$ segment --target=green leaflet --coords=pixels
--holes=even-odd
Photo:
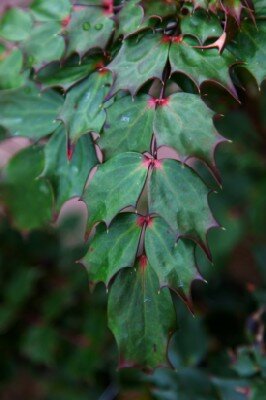
[[[214,150],[215,146],[221,139],[216,130],[213,123],[214,112],[208,108],[198,95],[186,93],[175,93],[169,97],[167,103],[156,110],[154,124],[154,131],[157,141],[158,146],[166,145],[174,148],[178,153],[182,161],[190,157],[195,157],[205,160],[210,166],[214,165]]]
[[[208,205],[207,197],[209,190],[199,176],[190,168],[174,160],[166,159],[161,162],[161,167],[153,170],[149,187],[149,212],[157,214],[164,218],[167,223],[176,231],[181,235],[185,235],[200,242],[206,248],[206,235],[207,231],[214,223],[212,215]]]
[[[29,14],[20,9],[16,8],[10,8],[3,16],[0,21],[0,36],[7,40],[13,41],[17,41],[17,42],[25,40],[30,34],[32,27],[32,20]]]
[[[26,73],[22,73],[23,61],[23,57],[22,53],[19,49],[15,49],[9,54],[5,56],[7,57],[0,58],[0,90],[16,89],[21,86],[25,83]]]
[[[94,145],[91,136],[88,134],[79,139],[74,149],[74,153],[70,161],[67,158],[67,154],[66,135],[65,130],[60,126],[52,136],[45,147],[45,165],[42,175],[48,178],[54,188],[56,205],[58,212],[64,202],[76,196],[81,196],[90,171],[98,162],[95,151]]]
[[[238,34],[235,42],[231,47],[232,52],[241,60],[244,62],[243,66],[247,68],[256,79],[259,86],[266,77],[266,68],[265,64],[266,54],[266,21],[256,21],[256,27],[252,21],[243,22],[241,30]]]
[[[49,22],[39,25],[37,25],[34,27],[30,36],[23,44],[23,49],[28,57],[28,64],[35,67],[37,69],[50,62],[60,60],[63,55],[65,48],[65,43],[63,38],[60,34],[61,30],[61,24],[57,22]]]
[[[39,70],[36,76],[36,80],[46,87],[55,86],[59,86],[66,90],[70,88],[74,84],[84,78],[88,76],[91,72],[95,70],[102,61],[102,56],[96,56],[84,57],[81,63],[79,57],[76,55],[66,61],[62,66],[60,62],[51,63]]]
[[[95,7],[88,7],[72,12],[70,24],[66,27],[66,34],[68,42],[67,52],[66,56],[75,52],[82,56],[90,49],[95,48],[105,49],[106,46],[114,29],[114,21],[104,14],[101,8]]]
[[[76,142],[80,136],[88,132],[100,132],[101,129],[105,121],[106,115],[103,102],[110,88],[111,80],[111,74],[107,72],[96,72],[92,74],[85,80],[76,85],[67,92],[66,98],[61,112],[59,118],[64,122],[69,136],[72,142]]]
[[[196,263],[194,255],[195,245],[192,241],[181,239],[177,240],[177,236],[162,218],[158,217],[153,219],[146,229],[145,238],[145,248],[149,263],[159,277],[160,287],[167,286],[190,298],[190,290],[192,281],[198,278],[199,274],[196,267]]]
[[[185,160],[189,157],[196,157],[202,159],[211,166],[215,165],[213,155],[215,146],[223,139],[217,133],[213,123],[214,112],[210,110],[198,95],[180,92],[169,96],[166,103],[155,110],[150,97],[146,95],[140,95],[133,100],[130,96],[124,97],[114,102],[107,110],[107,117],[103,133],[100,138],[99,143],[107,159],[118,153],[129,151],[133,151],[144,152],[149,150],[152,134],[155,133],[158,146],[169,146],[173,148],[178,152],[180,159]]]
[[[114,84],[111,91],[111,95],[115,93],[120,89],[127,90],[133,95],[135,95],[138,89],[147,81],[152,78],[162,78],[162,73],[168,57],[169,44],[162,41],[162,36],[159,34],[154,34],[148,33],[142,37],[130,37],[124,41],[118,54],[112,62],[107,67],[114,73]]]
[[[108,224],[115,216],[118,212],[128,206],[135,206],[145,183],[148,169],[143,162],[143,155],[134,152],[120,154],[101,165],[99,167],[84,194],[83,198],[88,207],[89,214],[88,227],[91,228],[95,222],[104,221]]]
[[[12,217],[14,225],[20,229],[29,230],[39,228],[50,221],[52,217],[52,209],[53,201],[52,192],[49,183],[44,179],[39,177],[42,171],[44,164],[44,157],[43,148],[34,146],[22,150],[12,158],[3,173],[3,182],[1,185],[1,200],[5,202]]]
[[[107,117],[103,133],[100,138],[99,145],[104,152],[104,154],[107,159],[117,154],[128,151],[132,151],[143,152],[149,150],[153,129],[153,121],[155,112],[153,108],[148,105],[150,97],[146,95],[140,95],[133,100],[130,95],[115,101],[111,106],[106,109]]]
[[[96,282],[102,281],[107,285],[112,277],[121,269],[130,266],[134,263],[140,238],[141,230],[141,226],[137,223],[138,215],[129,213],[120,213],[115,219],[107,231],[106,226],[103,222],[96,227],[96,233],[89,243],[89,251],[81,261],[87,268],[91,281]]]
[[[19,89],[15,91],[2,93],[0,99],[0,124],[10,131],[11,136],[24,136],[34,139],[38,139],[53,132],[58,127],[60,123],[59,121],[55,121],[62,105],[62,97],[55,92],[51,91],[48,91],[41,93],[33,86],[27,86]]]
[[[119,33],[125,36],[129,35],[138,31],[148,26],[148,21],[143,21],[144,17],[144,11],[142,7],[138,4],[140,0],[132,1],[127,1],[122,9],[119,14]]]
[[[218,18],[212,14],[208,14],[202,10],[197,10],[197,11],[182,18],[180,23],[182,35],[183,34],[195,35],[202,44],[210,37],[219,37],[223,32],[220,22]]]
[[[175,313],[170,294],[169,289],[165,288],[160,291],[159,281],[153,269],[150,265],[138,265],[136,273],[132,268],[126,268],[120,272],[111,287],[108,304],[108,324],[114,335],[118,344],[120,353],[120,367],[131,366],[140,366],[150,368],[167,365],[166,359],[167,345],[171,334],[175,326]]]
[[[169,56],[172,72],[180,72],[189,76],[198,86],[206,80],[213,80],[225,87],[230,92],[235,95],[234,87],[229,74],[229,67],[237,61],[227,49],[222,54],[219,54],[218,49],[197,49],[183,40],[171,44]]]
[[[60,21],[70,14],[72,6],[70,0],[34,0],[30,6],[32,13],[34,17],[37,21]]]

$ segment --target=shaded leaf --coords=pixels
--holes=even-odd
[[[42,175],[47,177],[50,181],[54,189],[57,209],[59,210],[63,203],[73,197],[77,196],[81,196],[91,168],[96,165],[98,161],[96,155],[94,145],[90,135],[84,135],[76,144],[72,158],[68,161],[67,157],[66,134],[63,128],[59,127],[45,146],[45,166]]]
[[[88,207],[89,214],[88,227],[92,227],[95,222],[104,221],[108,224],[115,216],[119,211],[130,205],[135,206],[143,188],[147,175],[148,170],[143,161],[143,155],[134,152],[120,154],[101,165],[99,167],[84,194],[84,200]]]
[[[17,89],[25,83],[26,73],[22,73],[23,63],[23,57],[22,53],[19,49],[15,49],[9,54],[5,56],[0,56],[0,90]]]
[[[32,27],[32,21],[30,15],[24,11],[20,9],[16,8],[10,8],[2,17],[0,21],[0,36],[8,40],[13,41],[22,41],[26,39],[30,35]]]
[[[145,238],[145,248],[149,263],[157,274],[161,286],[167,286],[185,295],[190,299],[190,289],[192,281],[198,277],[198,272],[196,268],[196,263],[194,255],[195,244],[188,240],[178,239],[177,236],[162,218],[158,217],[153,219],[146,229]]]
[[[162,161],[161,167],[153,170],[149,187],[149,212],[157,214],[164,218],[167,223],[176,231],[181,235],[185,235],[199,241],[201,244],[206,246],[206,235],[207,231],[213,224],[213,218],[209,208],[207,198],[209,190],[199,176],[190,168],[174,160],[166,159]]]
[[[124,213],[120,213],[115,219],[108,230],[107,232],[106,226],[103,222],[97,226],[95,236],[90,240],[88,252],[81,261],[87,269],[89,274],[89,278],[94,282],[102,281],[107,285],[112,277],[122,268],[129,267],[134,263],[140,238],[141,230],[141,226],[137,223],[138,217],[136,214]]]
[[[132,268],[127,268],[121,271],[116,278],[111,288],[108,305],[108,316],[109,326],[114,334],[120,350],[120,367],[131,366],[141,366],[149,368],[166,365],[167,344],[171,333],[175,327],[175,314],[169,290],[165,287],[158,295],[159,283],[156,274],[150,265],[138,265],[136,273]]]
[[[45,179],[39,177],[43,169],[44,163],[44,153],[41,147],[32,146],[22,150],[11,159],[4,172],[4,177],[1,190],[2,194],[1,196],[8,208],[10,212],[15,225],[20,229],[29,230],[37,228],[42,226],[50,221],[52,216],[52,210],[53,200],[51,188]]]
[[[236,42],[231,46],[232,52],[244,62],[244,67],[246,67],[256,79],[259,86],[266,77],[266,69],[265,65],[266,51],[266,21],[257,21],[257,26],[255,26],[253,22],[249,21],[245,21],[241,26],[241,30],[238,34],[236,38]]]
[[[36,76],[36,80],[41,83],[46,87],[55,86],[59,86],[66,90],[70,88],[73,84],[88,76],[91,72],[95,70],[97,66],[101,63],[103,57],[99,56],[84,57],[81,63],[78,56],[73,56],[64,63],[62,66],[60,62],[55,62],[50,64],[39,70]]]
[[[38,139],[46,135],[51,133],[59,126],[60,122],[55,121],[56,118],[62,105],[62,97],[53,91],[48,91],[41,93],[33,86],[21,88],[15,91],[2,93],[0,99],[0,124],[10,131],[11,136],[23,136],[31,138]]]
[[[76,85],[68,91],[62,110],[59,117],[65,124],[68,134],[72,142],[76,142],[80,136],[88,132],[100,132],[101,129],[105,121],[106,115],[103,102],[109,90],[111,79],[111,74],[107,72],[102,73],[100,72],[95,72],[86,79]]]

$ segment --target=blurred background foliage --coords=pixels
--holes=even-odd
[[[264,400],[266,396],[265,324],[266,320],[266,267],[265,214],[266,186],[265,163],[266,143],[265,124],[266,84],[259,92],[252,82],[238,87],[241,105],[230,100],[226,93],[214,91],[215,99],[210,86],[204,94],[216,111],[224,114],[224,118],[217,118],[216,124],[221,134],[232,140],[233,144],[223,144],[217,153],[217,162],[222,176],[223,188],[219,188],[213,177],[205,172],[201,165],[197,165],[198,170],[216,192],[210,196],[211,206],[219,222],[224,226],[225,230],[217,229],[209,231],[209,241],[213,256],[213,266],[199,249],[197,256],[199,266],[208,283],[196,282],[192,288],[195,316],[187,312],[183,303],[175,298],[176,308],[180,329],[173,337],[169,347],[169,357],[174,369],[158,369],[151,375],[132,369],[117,371],[117,349],[113,338],[107,327],[106,314],[106,291],[102,284],[97,286],[91,295],[86,271],[75,261],[81,258],[87,250],[83,240],[84,226],[84,215],[73,206],[71,212],[66,212],[53,226],[40,230],[34,230],[27,234],[17,231],[3,209],[1,210],[0,239],[0,400],[113,400],[147,400],[151,399],[166,400]]]

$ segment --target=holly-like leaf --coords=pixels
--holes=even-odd
[[[216,144],[222,139],[217,133],[213,123],[214,112],[208,108],[198,95],[186,93],[175,93],[169,97],[163,106],[157,108],[155,115],[154,126],[154,132],[156,136],[158,146],[166,145],[172,147],[176,150],[183,161],[190,157],[196,157],[205,161],[211,166],[214,165],[214,149]]]
[[[149,150],[153,130],[154,108],[150,107],[148,102],[150,97],[146,95],[141,95],[132,100],[131,96],[123,97],[115,102],[106,110],[107,114],[106,122],[104,126],[104,131],[99,140],[99,144],[107,159],[114,155],[128,151],[132,151],[143,152]]]
[[[0,21],[0,36],[7,40],[13,41],[17,41],[17,42],[25,40],[30,34],[32,27],[32,20],[29,14],[22,10],[17,8],[10,8],[2,17]]]
[[[0,90],[17,89],[25,83],[26,73],[22,73],[23,63],[23,57],[22,52],[18,49],[14,49],[10,54],[4,55],[0,55]]]
[[[31,3],[30,7],[32,14],[37,21],[58,21],[58,22],[62,20],[70,14],[72,6],[71,1],[67,0],[35,0]]]
[[[199,49],[194,47],[180,37],[172,43],[169,55],[172,72],[181,72],[189,76],[195,83],[198,87],[203,82],[207,80],[212,80],[222,85],[231,93],[235,96],[235,90],[229,74],[229,67],[237,61],[227,49],[220,55],[218,49]]]
[[[142,152],[149,151],[152,134],[155,134],[158,146],[169,146],[173,148],[178,152],[180,159],[184,161],[190,157],[196,157],[202,159],[210,166],[214,166],[214,149],[218,142],[224,140],[217,133],[213,123],[213,118],[214,114],[205,104],[198,95],[178,92],[170,96],[164,101],[162,106],[158,106],[155,111],[156,100],[153,99],[146,95],[137,96],[133,101],[130,96],[124,97],[114,102],[107,110],[107,118],[103,133],[99,141],[99,145],[103,150],[107,158],[119,153],[126,151],[137,151]]]
[[[41,93],[33,86],[29,86],[18,89],[15,91],[2,93],[0,99],[0,125],[6,128],[12,136],[23,136],[34,139],[38,139],[53,132],[59,126],[60,122],[55,120],[62,105],[62,97],[55,92],[51,91],[48,91]]]
[[[65,129],[59,127],[45,146],[45,166],[42,175],[48,178],[52,185],[55,193],[56,207],[58,211],[64,202],[76,196],[81,196],[90,171],[98,162],[95,151],[95,148],[91,136],[88,134],[79,139],[75,147],[71,160],[67,160],[67,150]]]
[[[176,234],[162,218],[158,217],[152,219],[146,228],[145,237],[145,248],[149,263],[159,277],[160,287],[167,286],[175,290],[190,299],[190,288],[193,280],[199,278],[199,274],[197,269],[194,255],[195,245],[194,243],[188,240],[179,239]]]
[[[199,41],[203,44],[208,38],[213,37],[219,37],[223,32],[219,19],[215,15],[211,14],[207,14],[204,10],[199,10],[182,18],[180,24],[182,34],[187,34],[196,36]]]
[[[170,294],[169,289],[165,288],[160,291],[160,287],[158,279],[152,267],[142,259],[138,266],[136,272],[131,268],[122,269],[116,278],[111,288],[108,305],[108,316],[109,326],[115,337],[119,347],[120,354],[119,367],[132,366],[141,366],[150,369],[160,366],[167,366],[166,355],[169,338],[175,327],[175,314]]]
[[[266,21],[257,21],[256,27],[252,21],[246,21],[241,25],[241,30],[237,35],[235,43],[231,45],[232,52],[244,62],[243,66],[249,70],[256,79],[259,86],[266,77],[266,69],[265,65],[266,51]]]
[[[107,231],[106,226],[103,222],[96,227],[96,232],[89,244],[89,251],[81,261],[87,269],[91,281],[96,282],[103,281],[107,286],[110,280],[120,269],[132,266],[134,263],[142,229],[140,224],[138,224],[138,215],[129,213],[120,213],[115,219]]]
[[[181,235],[189,236],[197,241],[207,250],[206,235],[208,230],[214,223],[212,215],[208,205],[207,197],[209,191],[205,184],[197,174],[190,168],[174,160],[166,159],[161,162],[160,167],[154,168],[149,186],[149,212],[157,214],[164,218],[169,225],[171,227]]]
[[[88,207],[89,215],[88,225],[90,229],[96,221],[105,221],[108,225],[118,212],[128,206],[135,206],[145,183],[148,169],[144,162],[143,155],[133,152],[120,154],[101,165],[99,167],[88,187],[85,192],[83,197]]]
[[[127,1],[123,7],[119,14],[119,33],[125,36],[127,36],[140,30],[148,26],[148,20],[144,21],[144,11],[142,7],[138,4],[140,0],[135,0],[133,1]]]
[[[67,60],[62,66],[60,62],[55,62],[50,64],[39,70],[36,76],[36,80],[46,87],[55,86],[60,86],[65,90],[69,89],[72,85],[86,77],[99,66],[102,61],[102,56],[96,56],[84,57],[81,63],[78,56],[76,55]]]
[[[142,37],[130,37],[124,41],[118,54],[112,62],[107,67],[114,73],[114,84],[111,91],[111,95],[115,93],[120,89],[127,90],[133,95],[135,95],[138,89],[147,81],[153,78],[162,78],[162,73],[168,57],[169,44],[164,42],[162,36],[159,34],[153,34],[149,33]]]
[[[114,21],[104,14],[103,10],[98,7],[85,7],[74,11],[71,15],[71,20],[66,29],[66,34],[68,42],[68,45],[66,54],[67,56],[75,52],[82,56],[88,51],[93,48],[99,48],[104,50],[109,40],[114,28]]]
[[[103,71],[105,72],[96,72],[91,75],[85,80],[79,83],[68,91],[62,110],[59,117],[64,123],[67,129],[68,134],[72,142],[76,142],[80,136],[88,132],[100,132],[101,129],[105,121],[106,115],[103,102],[110,88],[112,78],[109,72]]]
[[[6,204],[11,215],[14,223],[19,229],[28,230],[38,228],[49,222],[52,217],[52,211],[53,199],[51,187],[45,179],[39,177],[43,169],[44,163],[44,157],[43,148],[34,146],[22,150],[12,158],[3,173],[3,182],[1,185],[1,195],[0,199]]]
[[[61,24],[57,22],[48,22],[34,27],[30,36],[23,44],[23,49],[27,55],[28,59],[28,64],[35,67],[37,69],[46,64],[50,62],[60,60],[63,55],[65,48],[65,43],[63,38],[60,34],[61,30]]]

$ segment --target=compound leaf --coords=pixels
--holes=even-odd
[[[115,216],[118,212],[128,206],[135,206],[145,183],[148,169],[143,161],[143,155],[131,152],[120,154],[109,160],[105,164],[100,165],[84,194],[84,200],[88,206],[89,216],[88,224],[90,229],[96,221],[104,221],[108,224]]]
[[[142,261],[137,267],[136,273],[132,268],[123,269],[116,278],[111,288],[108,305],[108,316],[109,326],[114,334],[120,350],[120,367],[131,366],[142,366],[150,369],[160,366],[167,365],[166,359],[167,345],[171,334],[175,326],[175,314],[170,294],[169,289],[165,288],[159,292],[159,282],[155,272],[150,265],[144,265]]]
[[[81,261],[87,269],[91,281],[96,282],[102,281],[107,285],[112,277],[122,268],[128,267],[132,266],[135,260],[142,227],[137,222],[139,217],[135,214],[127,213],[120,213],[115,219],[107,231],[106,226],[104,223],[97,225],[95,234],[89,244],[89,249],[86,255]]]

